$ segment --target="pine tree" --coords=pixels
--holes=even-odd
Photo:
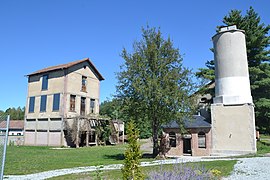
[[[144,179],[144,176],[141,170],[140,165],[139,159],[141,158],[140,145],[138,141],[139,137],[139,132],[137,128],[136,129],[133,121],[130,121],[128,124],[127,128],[128,146],[126,151],[125,152],[124,166],[122,169],[123,179],[126,180],[140,180]]]
[[[225,26],[236,25],[238,29],[245,30],[247,52],[247,56],[249,67],[249,71],[252,95],[255,106],[256,121],[257,125],[264,129],[268,129],[268,133],[270,131],[268,119],[270,118],[270,114],[265,112],[270,112],[270,100],[269,91],[270,87],[269,72],[270,50],[267,48],[270,44],[270,37],[267,35],[270,29],[270,25],[266,25],[262,23],[259,15],[255,11],[251,6],[244,17],[239,10],[231,10],[229,14],[223,18],[223,25],[217,27],[217,31],[221,26]],[[198,77],[212,81],[214,80],[214,64],[213,60],[206,62],[207,68],[201,68],[196,74]]]

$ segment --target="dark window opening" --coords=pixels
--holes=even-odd
[[[46,111],[46,107],[47,95],[42,95],[41,97],[40,108],[40,112],[45,112]]]
[[[170,147],[176,147],[176,136],[175,132],[171,132],[169,133]]]
[[[47,90],[48,88],[48,75],[43,75],[42,80],[42,90]]]
[[[75,107],[76,97],[75,95],[70,95],[70,111],[75,111]]]
[[[53,111],[59,111],[60,103],[60,93],[56,94],[54,94],[53,99]]]
[[[35,97],[30,97],[29,102],[29,111],[27,112],[32,113],[34,112],[35,102]]]
[[[94,113],[95,105],[95,99],[90,99],[90,112],[93,113]]]
[[[83,76],[82,77],[82,84],[81,91],[86,92],[86,91],[87,77]]]
[[[201,148],[206,148],[206,136],[204,132],[199,132],[198,135],[198,147]]]
[[[86,98],[85,97],[81,97],[81,108],[80,113],[81,115],[85,115],[85,104]]]

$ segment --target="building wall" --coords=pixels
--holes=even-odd
[[[63,119],[70,118],[80,115],[81,101],[81,97],[86,98],[85,111],[86,115],[90,113],[90,100],[94,98],[95,102],[94,113],[99,114],[99,95],[100,82],[96,75],[93,72],[88,62],[83,62],[64,70],[60,70],[29,76],[28,83],[28,92],[25,116],[25,145],[44,145],[57,146],[66,145],[63,129],[64,125]],[[59,111],[53,111],[53,95],[59,93],[60,93]],[[41,95],[47,95],[46,110],[45,112],[40,112]],[[70,95],[75,95],[76,99],[75,112],[70,112]],[[42,83],[43,75],[48,75],[48,90],[42,90]],[[34,112],[29,113],[29,109],[30,97],[35,97],[35,101]],[[86,87],[86,92],[82,91],[82,76],[85,76],[87,80]]]
[[[256,143],[255,128],[254,107],[248,104],[231,106],[225,106],[221,104],[214,104],[211,106],[212,120],[212,139],[213,155],[226,154],[241,154],[256,153]]]
[[[209,128],[201,128],[197,129],[188,129],[186,134],[191,135],[191,155],[194,156],[209,156],[211,152],[211,129]],[[184,149],[184,145],[183,141],[184,135],[181,134],[179,130],[180,129],[172,128],[167,128],[163,130],[163,131],[167,133],[174,132],[176,133],[176,147],[171,147],[169,151],[168,151],[166,155],[169,156],[180,156],[184,155],[183,151]],[[206,136],[206,148],[199,148],[198,145],[198,133],[200,132],[204,132]]]

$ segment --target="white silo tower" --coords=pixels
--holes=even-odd
[[[255,125],[254,108],[250,88],[248,66],[246,49],[245,34],[244,30],[240,30],[235,26],[230,26],[219,29],[221,30],[212,38],[214,46],[215,72],[215,95],[214,102],[211,106],[212,128],[212,154],[241,154],[256,153],[256,148]]]

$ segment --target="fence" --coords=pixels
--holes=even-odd
[[[6,150],[8,138],[8,134],[10,115],[0,114],[0,155],[1,169],[0,180],[2,180],[3,179],[4,169],[5,162]]]

